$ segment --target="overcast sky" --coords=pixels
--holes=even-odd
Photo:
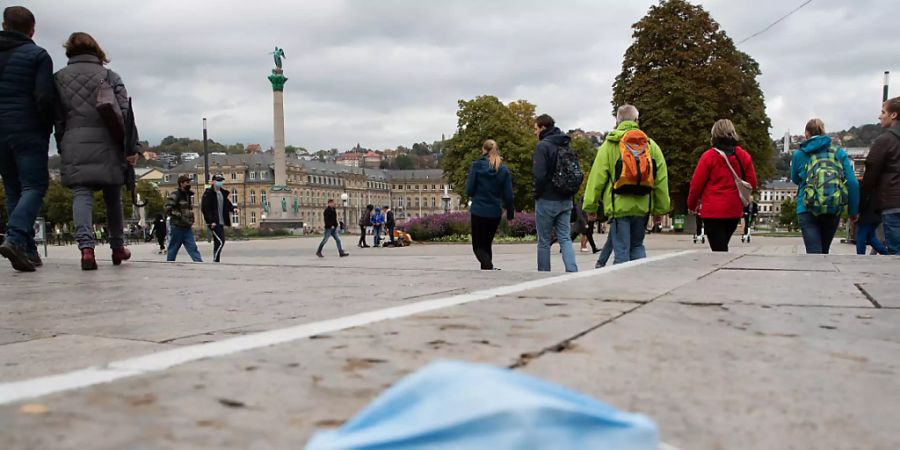
[[[202,137],[201,117],[209,117],[211,138],[223,143],[272,144],[272,92],[266,77],[273,65],[270,53],[275,45],[285,48],[285,110],[287,143],[314,150],[336,147],[344,151],[359,142],[365,147],[380,149],[449,137],[455,131],[457,100],[491,93],[506,102],[525,98],[556,118],[560,128],[605,131],[614,126],[610,103],[612,82],[621,69],[621,58],[631,42],[631,25],[645,14],[653,1],[488,1],[189,0],[39,0],[24,2],[37,16],[36,42],[49,50],[58,70],[66,61],[61,45],[72,31],[86,31],[96,38],[112,60],[109,67],[121,74],[134,100],[142,136],[155,145],[166,135]],[[896,34],[896,0],[816,0],[769,31],[739,46],[761,64],[761,81],[774,135],[800,131],[809,117],[822,117],[830,131],[878,120],[883,72],[890,69],[900,80],[900,41]],[[799,5],[803,0],[714,0],[701,3],[736,42],[758,31]],[[892,95],[900,94],[900,82],[892,82]]]

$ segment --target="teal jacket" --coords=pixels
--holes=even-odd
[[[797,207],[797,214],[806,213],[804,198],[805,181],[807,176],[806,166],[810,159],[810,155],[820,152],[832,145],[832,139],[828,136],[814,136],[800,144],[800,149],[793,153],[791,165],[791,181],[798,186]],[[853,165],[847,154],[842,148],[838,148],[836,155],[844,169],[849,198],[848,214],[853,217],[859,213],[859,207],[860,195],[859,184],[854,172]]]

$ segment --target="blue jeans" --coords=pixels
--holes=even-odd
[[[34,240],[34,223],[42,207],[43,199],[49,184],[48,164],[49,134],[45,136],[28,133],[0,135],[0,176],[2,176],[5,192],[8,229],[6,237],[11,243],[23,248],[29,253],[36,253],[37,249]]]
[[[613,242],[614,238],[612,235],[612,229],[610,226],[610,230],[607,236],[607,238],[598,258],[595,268],[600,268],[605,267],[613,251]]]
[[[882,214],[882,221],[886,243],[889,255],[896,255],[900,254],[900,213],[894,213],[890,214]]]
[[[609,233],[613,242],[614,260],[614,264],[619,264],[635,260],[641,259],[646,257],[646,251],[644,245],[644,239],[646,231],[647,216],[627,216],[613,219]]]
[[[395,242],[394,234],[395,226],[390,226],[386,225],[387,235],[388,233],[388,238],[391,243]]]
[[[831,244],[840,222],[840,217],[836,215],[827,214],[815,216],[810,213],[802,213],[798,215],[798,220],[801,230],[807,254],[829,254]]]
[[[868,244],[872,246],[878,254],[883,255],[887,254],[888,250],[882,242],[877,238],[876,231],[879,224],[875,223],[857,223],[856,246],[858,255],[865,255]]]
[[[535,206],[536,223],[538,239],[537,250],[537,261],[538,271],[551,271],[550,254],[551,234],[554,229],[559,243],[566,272],[577,272],[578,270],[571,238],[571,229],[570,218],[573,205],[572,200],[563,200],[559,201],[538,199]]]
[[[379,246],[381,241],[381,235],[382,225],[374,225],[373,228],[374,242],[374,246]]]
[[[167,253],[167,261],[175,261],[182,244],[194,262],[202,262],[202,257],[198,250],[195,240],[193,232],[191,228],[185,228],[172,225],[170,231],[170,236],[169,245]]]
[[[329,238],[329,237],[333,237],[336,243],[339,254],[343,254],[342,243],[338,232],[336,227],[325,228],[323,238],[320,243],[318,247],[317,253],[321,253],[323,249]]]

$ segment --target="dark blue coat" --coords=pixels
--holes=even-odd
[[[23,34],[15,32],[0,31],[0,134],[23,133],[33,133],[49,136],[53,123],[56,100],[56,93],[52,61],[48,53]]]
[[[470,199],[472,203],[469,209],[471,214],[482,217],[491,218],[501,217],[503,207],[507,209],[507,219],[512,220],[514,216],[514,200],[510,173],[507,167],[501,163],[499,170],[490,169],[486,156],[472,163],[468,176],[466,186],[466,194]]]

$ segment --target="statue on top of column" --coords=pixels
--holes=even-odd
[[[286,58],[285,54],[283,49],[275,46],[275,50],[271,53],[274,57],[274,60],[276,68],[275,70],[279,72],[282,70],[282,58]]]

